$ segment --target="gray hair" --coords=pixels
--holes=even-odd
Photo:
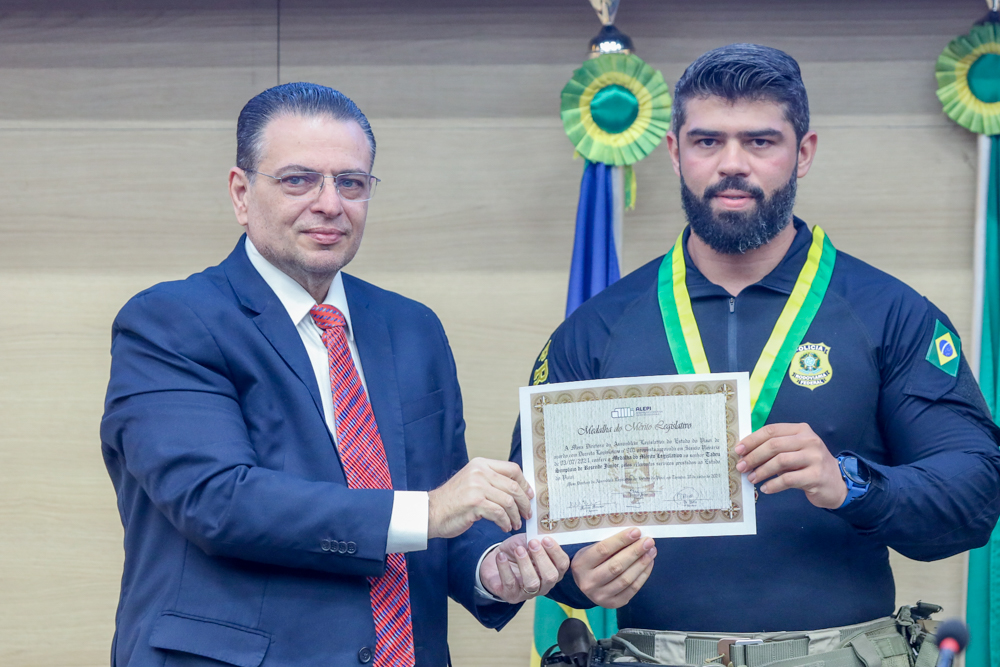
[[[237,146],[236,165],[249,172],[251,181],[262,157],[264,131],[268,123],[277,116],[288,114],[307,116],[325,115],[339,121],[356,122],[368,137],[372,165],[375,158],[376,142],[368,120],[355,103],[343,93],[329,87],[310,83],[298,82],[284,84],[267,89],[247,102],[239,116],[237,126]]]

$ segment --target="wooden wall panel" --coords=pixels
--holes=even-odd
[[[99,123],[90,126],[10,128],[0,130],[7,160],[0,164],[0,175],[9,190],[0,205],[0,228],[5,236],[0,248],[0,264],[8,271],[55,271],[88,273],[94,271],[148,272],[160,269],[186,275],[219,261],[233,246],[241,230],[235,222],[226,188],[227,171],[234,161],[235,124],[133,128]]]
[[[339,89],[352,96],[371,117],[395,118],[542,117],[558,119],[560,91],[579,64],[539,64],[499,65],[494,63],[468,64],[361,65],[339,62],[324,67],[312,60],[301,65],[287,64],[282,66],[282,81],[316,81]],[[846,62],[803,62],[803,75],[805,82],[822,81],[810,87],[812,113],[841,115],[878,114],[937,113],[941,107],[934,94],[934,79],[927,80],[927,61],[867,62],[853,59]],[[649,64],[661,70],[666,80],[676,82],[690,61],[660,61],[649,59]],[[703,41],[704,51],[726,42]],[[885,91],[886,98],[872,97],[872,90]],[[572,54],[582,60],[578,49]]]
[[[232,163],[234,127],[228,123],[172,123],[145,127],[103,123],[47,126],[8,121],[0,129],[9,160],[0,165],[0,176],[11,190],[2,203],[5,242],[0,248],[0,261],[6,269],[88,270],[91,266],[129,271],[159,269],[197,270],[227,253],[238,234],[225,188],[225,173]],[[375,171],[384,181],[370,209],[371,224],[354,270],[567,270],[574,217],[582,161],[571,159],[567,141],[556,121],[496,119],[428,121],[372,118],[380,147]],[[925,268],[962,268],[968,264],[975,145],[972,136],[941,121],[877,127],[878,117],[850,125],[820,116],[814,124],[820,135],[820,151],[812,173],[800,183],[798,215],[834,233],[839,247],[893,273],[912,267],[914,255]],[[639,199],[625,229],[625,268],[632,269],[655,256],[650,248],[667,249],[684,223],[677,181],[665,151],[655,153],[637,168]],[[55,188],[50,169],[57,160],[70,175],[93,171],[100,182],[99,193],[90,179],[66,178]],[[37,238],[57,236],[70,224],[83,232],[73,243],[39,246]],[[920,243],[900,254],[898,229],[920,230]],[[891,207],[886,207],[886,192],[900,193]],[[530,166],[518,166],[522,155],[533,155]],[[158,251],[151,256],[141,250],[152,243]],[[925,159],[939,166],[927,170]]]
[[[122,564],[122,528],[115,509],[115,495],[101,458],[98,430],[108,372],[109,322],[123,302],[152,275],[136,280],[116,273],[102,277],[33,273],[0,273],[0,399],[3,426],[0,445],[6,463],[0,469],[0,523],[4,536],[0,543],[0,664],[17,666],[108,665]]]
[[[27,3],[5,2],[0,20],[0,85],[5,92],[0,98],[0,119],[102,119],[131,120],[224,119],[232,122],[245,100],[277,81],[277,12],[274,0],[252,0],[243,4],[214,0],[185,7],[185,3],[129,2],[129,9],[119,9],[116,3],[87,1],[39,10]]]
[[[385,181],[371,207],[365,243],[351,270],[365,279],[424,301],[439,313],[449,333],[465,398],[470,454],[505,458],[517,410],[516,395],[538,350],[562,317],[581,162],[574,159],[558,118],[558,94],[599,26],[582,0],[509,0],[502,3],[291,0],[276,2],[138,0],[126,8],[112,0],[53,0],[43,12],[26,0],[6,0],[0,10],[0,188],[0,456],[0,592],[0,664],[18,667],[106,665],[121,572],[121,528],[100,454],[97,430],[107,375],[111,318],[129,296],[156,281],[183,277],[223,258],[239,235],[225,191],[226,173],[233,160],[235,116],[246,99],[275,82],[308,79],[342,88],[369,114],[380,145],[375,172]],[[940,50],[985,10],[981,0],[901,0],[818,3],[753,0],[714,10],[684,0],[627,0],[619,12],[619,27],[634,38],[642,56],[672,83],[695,56],[719,44],[749,39],[785,48],[802,63],[821,146],[813,171],[800,185],[797,214],[828,229],[838,247],[898,276],[944,308],[969,340],[975,138],[943,118],[934,95],[933,62]],[[677,180],[662,149],[638,166],[639,206],[625,218],[625,269],[635,269],[669,248],[683,224]],[[450,638],[455,665],[511,665],[526,659],[530,638],[530,608],[500,634],[477,627],[465,611],[453,606]],[[964,557],[924,565],[892,554],[900,603],[931,599],[961,613]]]

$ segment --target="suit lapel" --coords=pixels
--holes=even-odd
[[[243,306],[254,313],[252,320],[278,354],[306,387],[322,419],[324,414],[316,377],[298,331],[281,302],[249,261],[243,243],[244,236],[230,255],[222,264],[231,286]]]
[[[385,451],[394,489],[406,490],[406,458],[398,380],[391,339],[387,323],[371,306],[364,283],[344,273],[343,281],[350,312],[352,330],[366,381],[369,398]]]
[[[364,283],[344,273],[344,286],[350,310],[352,329],[366,379],[369,398],[385,451],[394,489],[406,490],[406,460],[398,382],[390,335],[386,321],[371,308]],[[250,262],[241,239],[232,253],[222,264],[230,285],[243,307],[252,312],[252,320],[278,354],[306,387],[322,421],[324,412],[315,375],[298,332],[280,301]]]

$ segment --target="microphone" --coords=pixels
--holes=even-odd
[[[969,640],[969,630],[963,622],[957,619],[948,619],[941,623],[936,632],[939,655],[937,667],[951,667],[955,657],[963,651]]]
[[[597,644],[596,640],[584,622],[576,618],[568,618],[560,625],[557,635],[558,646],[563,655],[571,660],[572,664],[577,667],[587,667],[590,663],[594,648]]]

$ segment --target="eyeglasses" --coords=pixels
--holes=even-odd
[[[369,201],[373,196],[380,179],[366,173],[345,173],[329,176],[316,172],[311,171],[291,172],[279,177],[267,174],[251,169],[243,169],[248,173],[255,173],[276,180],[286,196],[295,199],[318,198],[322,192],[326,179],[333,179],[336,190],[343,200],[355,202]]]

